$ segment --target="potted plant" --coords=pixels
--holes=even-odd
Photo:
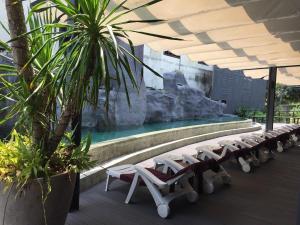
[[[158,76],[156,72],[135,56],[134,47],[128,35],[129,31],[162,38],[179,39],[125,29],[124,25],[132,23],[152,23],[160,20],[136,21],[122,21],[122,17],[138,9],[160,2],[156,0],[132,9],[125,7],[127,0],[109,10],[110,0],[76,0],[75,4],[69,0],[61,0],[41,1],[32,8],[27,19],[29,31],[26,30],[26,24],[21,0],[6,0],[6,8],[8,17],[11,39],[8,43],[0,42],[2,48],[12,52],[14,62],[16,66],[0,65],[0,101],[5,100],[11,103],[5,108],[6,116],[1,119],[1,124],[11,119],[15,119],[15,126],[8,141],[0,141],[0,221],[5,225],[63,225],[69,208],[74,186],[74,174],[92,166],[93,162],[89,160],[88,152],[91,141],[88,137],[79,145],[74,144],[69,127],[70,121],[78,116],[85,104],[98,105],[99,87],[104,87],[108,103],[112,81],[124,86],[127,93],[126,75],[134,87],[138,89],[135,74],[140,72],[130,66],[130,61],[141,64]],[[128,43],[129,48],[125,47],[120,43],[120,39]],[[15,77],[14,81],[9,81],[6,77]]]

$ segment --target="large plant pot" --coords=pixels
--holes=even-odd
[[[45,225],[43,224],[52,225],[64,225],[69,209],[74,189],[76,175],[66,173],[51,177],[50,181],[51,185],[51,191],[48,195],[44,205],[45,213],[45,218],[44,213],[42,201],[42,194],[41,183],[45,194],[47,186],[43,181],[43,179],[34,180],[20,193],[18,193],[14,185],[5,192],[3,192],[4,185],[0,182],[0,225],[4,221],[3,225]],[[45,223],[45,219],[46,216],[47,223]]]

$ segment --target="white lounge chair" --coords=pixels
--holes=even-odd
[[[129,204],[136,189],[138,185],[143,184],[147,187],[153,198],[157,207],[157,211],[160,217],[165,218],[169,216],[170,212],[169,203],[174,199],[185,194],[189,202],[193,202],[197,201],[198,197],[198,193],[194,191],[192,187],[189,182],[189,178],[195,175],[193,173],[189,168],[183,168],[179,171],[177,167],[178,165],[170,160],[169,159],[168,164],[170,169],[176,173],[173,175],[168,175],[153,169],[149,168],[145,168],[140,166],[134,165],[127,165],[114,167],[107,170],[107,174],[106,191],[109,191],[109,186],[112,180],[116,179],[120,179],[131,183],[130,189],[126,198],[125,203]],[[175,192],[169,193],[170,187],[175,185]]]
[[[201,146],[196,148],[198,155],[197,157],[203,160],[207,158],[212,158],[219,162],[219,163],[223,163],[223,162],[233,158],[237,159],[238,162],[245,173],[249,173],[251,170],[250,164],[244,159],[241,153],[244,151],[235,146],[234,145],[225,143],[227,144],[220,146],[221,145],[207,146]]]
[[[238,163],[239,161],[241,168],[242,166],[243,171],[247,173],[251,171],[253,167],[258,167],[260,164],[260,162],[257,157],[255,153],[254,148],[255,147],[257,143],[251,141],[247,142],[243,140],[230,140],[226,141],[223,141],[219,142],[219,144],[224,145],[229,145],[239,149],[237,152],[241,151],[242,154],[236,154],[236,158],[238,158]],[[244,168],[243,170],[243,166],[244,164]],[[250,171],[248,169],[249,167],[250,169]]]
[[[296,144],[298,140],[297,134],[292,132],[294,131],[290,128],[288,127],[281,127],[267,132],[275,136],[275,138],[277,142],[277,151],[281,153],[282,152]]]
[[[214,192],[216,188],[217,187],[221,185],[227,185],[231,184],[232,179],[228,172],[227,172],[221,164],[218,164],[218,168],[217,171],[212,168],[211,168],[203,173],[203,191],[206,193],[210,194]],[[193,164],[201,161],[200,160],[200,159],[191,155],[183,154],[183,161],[189,164]]]
[[[273,147],[271,146],[276,146],[276,141],[274,135],[273,135],[269,133],[254,133],[250,135],[245,135],[241,136],[241,140],[245,143],[249,144],[251,147],[251,152],[252,156],[255,160],[254,161],[257,167],[260,163],[264,163],[268,161],[269,160],[274,158]]]
[[[221,184],[230,184],[231,182],[231,178],[230,176],[221,165],[215,164],[216,165],[209,164],[209,162],[200,160],[191,155],[183,154],[182,156],[169,154],[168,155],[164,155],[157,157],[154,158],[154,160],[156,167],[163,166],[163,171],[167,173],[166,169],[168,164],[168,160],[173,160],[182,161],[184,164],[191,165],[199,163],[207,164],[208,165],[203,167],[202,180],[202,184],[198,183],[196,186],[202,185],[203,191],[205,193],[209,194],[213,193],[217,186]],[[182,165],[178,164],[178,169],[182,169]],[[217,165],[218,168],[212,168],[216,166]],[[197,182],[198,178],[194,181]]]
[[[287,141],[287,145],[286,148],[291,147],[295,145],[298,145],[299,137],[300,139],[299,132],[300,128],[299,125],[285,125],[281,127],[276,130],[279,130],[290,134],[290,138],[288,142]]]

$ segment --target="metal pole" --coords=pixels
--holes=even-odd
[[[81,142],[81,126],[82,118],[82,114],[81,112],[73,118],[72,123],[72,129],[74,132],[72,137],[73,141],[76,146],[79,146]],[[80,173],[77,173],[76,176],[76,180],[73,195],[71,204],[70,208],[70,212],[77,211],[79,210],[80,189]]]
[[[274,117],[275,103],[275,95],[276,83],[277,71],[277,67],[270,67],[269,70],[269,78],[268,87],[267,106],[266,125],[266,131],[273,130]]]

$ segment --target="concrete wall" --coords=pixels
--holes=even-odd
[[[166,73],[177,71],[181,71],[184,75],[186,79],[189,86],[193,88],[200,89],[206,94],[210,93],[213,67],[200,64],[196,62],[192,61],[186,56],[181,56],[180,59],[165,55],[161,52],[154,51],[146,45],[144,47],[144,54],[143,58],[144,62],[155,70],[162,75]],[[144,71],[144,79],[146,87],[150,87],[156,89],[163,89],[163,80],[152,73],[152,72],[145,68]],[[210,79],[203,79],[204,76],[210,76]],[[203,82],[204,80],[208,80],[208,82]]]
[[[238,71],[232,71],[225,69],[221,69],[215,68],[213,80],[212,99],[217,100],[224,100],[228,103],[224,113],[233,113],[240,107],[245,107],[253,109],[263,109],[265,104],[266,90],[267,81],[260,79],[251,79],[246,77],[242,72]]]

